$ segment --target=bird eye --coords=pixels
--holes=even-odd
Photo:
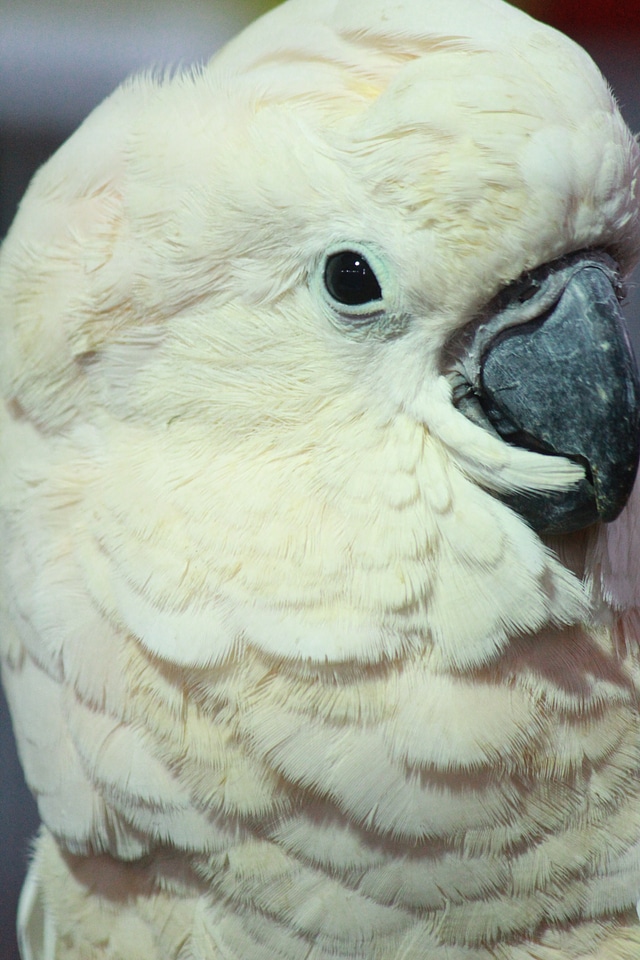
[[[326,262],[324,277],[325,286],[332,298],[342,304],[349,306],[359,306],[382,299],[382,292],[376,274],[364,256],[356,251],[352,250],[343,250],[329,256]]]

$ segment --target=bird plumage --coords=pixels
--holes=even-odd
[[[568,960],[633,960],[640,950],[640,817],[637,612],[638,493],[616,521],[562,536],[540,535],[499,497],[511,491],[565,491],[585,473],[578,463],[509,444],[469,420],[453,405],[449,358],[492,298],[526,272],[579,250],[604,249],[627,271],[639,252],[638,150],[594,64],[574,43],[497,0],[433,2],[291,0],[249,28],[201,70],[132,79],[97,109],[34,179],[0,255],[2,428],[2,660],[21,759],[44,823],[20,909],[25,960]],[[384,295],[376,310],[342,310],[324,286],[326,253],[355,248],[373,265]]]

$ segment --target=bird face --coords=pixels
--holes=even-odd
[[[529,21],[496,39],[471,17],[469,32],[393,33],[318,32],[315,57],[285,31],[272,52],[233,44],[205,73],[127,86],[90,119],[37,179],[4,252],[10,317],[4,383],[25,417],[59,437],[57,457],[90,465],[82,494],[83,555],[101,558],[118,589],[100,599],[157,653],[199,663],[223,658],[242,636],[281,656],[331,658],[392,656],[429,636],[448,662],[476,664],[502,648],[514,627],[525,632],[545,622],[572,622],[585,610],[584,586],[547,551],[535,531],[569,531],[616,515],[631,490],[637,462],[637,383],[617,309],[618,265],[623,273],[637,252],[637,149],[590,60],[571,43]],[[460,628],[460,595],[479,599],[505,558],[516,573],[488,615]],[[597,399],[572,385],[556,405],[556,380],[576,384],[606,355]],[[37,213],[42,239],[21,245]],[[459,588],[452,592],[437,572],[448,565]],[[79,176],[68,177],[71,155],[85,158]],[[594,417],[577,422],[575,411],[588,406]],[[579,333],[587,338],[576,354],[569,346]]]

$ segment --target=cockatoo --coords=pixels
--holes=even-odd
[[[24,960],[636,960],[640,955],[640,614],[640,492],[632,493],[638,458],[640,389],[619,308],[623,281],[640,249],[640,153],[596,67],[580,47],[499,0],[291,0],[250,27],[202,69],[132,79],[101,105],[35,177],[2,250],[0,272],[2,418],[1,547],[3,672],[22,763],[43,820],[18,917]]]

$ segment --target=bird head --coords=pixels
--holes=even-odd
[[[215,664],[246,642],[285,659],[369,662],[427,645],[442,662],[460,669],[485,664],[516,634],[585,617],[589,602],[584,585],[548,548],[541,533],[566,534],[617,516],[631,490],[638,457],[638,384],[618,311],[619,284],[639,252],[638,149],[592,60],[571,41],[496,0],[435,4],[291,0],[258,22],[200,70],[129,81],[93,114],[35,178],[3,251],[0,296],[5,323],[2,368],[16,439],[29,423],[40,471],[51,485],[74,464],[74,493],[67,507],[92,596],[153,653],[185,665]],[[598,366],[597,403],[586,383]],[[26,441],[15,439],[17,462]]]

